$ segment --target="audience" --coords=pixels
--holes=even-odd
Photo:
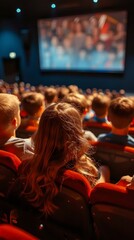
[[[19,126],[21,121],[20,114],[20,103],[17,97],[11,94],[4,93],[0,93],[0,140],[0,149],[3,150],[11,152],[15,154],[22,160],[28,159],[33,157],[33,148],[30,139],[25,139],[17,138],[16,135],[16,131]]]
[[[20,165],[18,175],[19,185],[16,181],[16,186],[18,190],[18,196],[20,196],[23,202],[26,202],[42,211],[47,214],[51,214],[55,210],[56,206],[54,205],[53,200],[59,191],[60,187],[57,183],[57,179],[63,176],[64,171],[70,169],[84,175],[89,181],[92,187],[101,182],[109,181],[109,172],[108,168],[104,167],[97,168],[94,163],[86,153],[89,148],[89,144],[87,140],[83,137],[83,133],[81,120],[80,116],[78,112],[71,104],[65,103],[60,103],[56,104],[53,104],[47,108],[43,113],[40,120],[39,125],[35,139],[35,152],[34,156],[32,160],[25,161]],[[61,186],[65,179],[63,178],[60,184]]]
[[[129,128],[134,116],[134,104],[132,100],[126,97],[119,97],[114,99],[113,99],[110,104],[108,111],[108,117],[111,122],[112,126],[112,130],[110,133],[106,134],[100,134],[98,137],[98,141],[105,142],[109,142],[117,144],[125,145],[134,147],[134,138],[132,137],[128,134]]]
[[[57,208],[54,201],[61,188],[64,183],[64,173],[68,170],[72,170],[85,176],[88,180],[92,188],[100,182],[110,182],[110,169],[106,166],[100,166],[93,160],[89,157],[90,149],[89,140],[107,142],[134,147],[134,138],[128,134],[130,125],[134,117],[134,105],[133,98],[125,97],[125,92],[122,88],[119,92],[107,89],[104,94],[103,90],[89,89],[85,93],[75,85],[65,86],[60,87],[56,86],[47,87],[41,85],[36,87],[22,82],[10,85],[0,80],[0,149],[5,151],[14,153],[22,161],[19,166],[17,179],[9,183],[10,190],[9,198],[13,196],[17,201],[19,200],[40,210],[43,214],[48,215],[52,214]],[[101,123],[107,123],[112,125],[112,132],[101,134],[97,138],[92,132],[83,130],[83,120]],[[19,129],[27,129],[28,125],[36,127],[36,133],[32,139],[28,138],[25,139],[15,136]],[[134,190],[134,176],[127,175],[122,177],[118,184],[122,181],[128,191]],[[4,172],[5,177],[3,182],[8,180]],[[20,109],[21,111],[21,119],[20,116]]]

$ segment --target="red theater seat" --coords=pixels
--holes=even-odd
[[[16,132],[16,136],[20,138],[28,138],[32,136],[37,130],[37,126],[28,126],[25,128],[18,128]]]
[[[130,126],[129,130],[129,134],[133,137],[134,137],[134,126]]]
[[[70,170],[66,170],[61,178],[58,179],[59,184],[62,181],[64,186],[69,188],[77,192],[83,196],[88,203],[89,201],[91,191],[91,187],[89,181],[81,174],[77,172]],[[63,182],[62,178],[63,179],[65,180]]]
[[[60,191],[55,200],[55,205],[59,208],[51,215],[46,218],[43,214],[29,208],[25,209],[22,205],[17,207],[17,206],[11,211],[10,218],[12,223],[21,228],[42,239],[59,239],[57,240],[69,239],[76,240],[74,239],[86,240],[93,239],[94,235],[92,223],[92,218],[90,208],[91,208],[89,203],[90,199],[91,188],[89,183],[85,177],[78,173],[74,172],[70,170],[64,172],[63,178],[59,178],[57,181],[58,185],[60,183]],[[62,180],[62,186],[61,184]]]
[[[17,171],[19,166],[21,162],[21,161],[15,154],[2,150],[0,150],[0,164],[5,166],[6,167],[10,168],[11,170],[15,172]]]
[[[101,183],[97,185],[96,185],[92,191],[91,194],[90,199],[92,206],[92,213],[94,224],[97,239],[105,240],[109,239],[110,240],[118,239],[127,240],[125,239],[130,240],[134,239],[134,228],[133,230],[134,222],[134,191],[132,190],[127,190],[125,186],[121,186],[117,184],[105,183]]]
[[[6,197],[7,194],[11,184],[16,177],[17,176],[17,172],[18,168],[21,163],[20,159],[15,155],[12,153],[1,150],[0,151],[0,195],[4,197]]]
[[[93,147],[93,153],[92,157],[101,165],[105,165],[109,166],[111,175],[111,181],[115,182],[119,181],[120,178],[125,175],[133,175],[134,173],[134,149],[133,147],[123,146],[121,145],[104,142],[90,142],[90,143]]]
[[[83,127],[85,130],[89,130],[94,133],[97,138],[99,134],[104,133],[108,133],[110,132],[112,127],[111,126],[110,124],[104,123],[90,122],[91,121],[87,122],[86,121],[83,123]]]
[[[3,240],[37,240],[39,239],[26,232],[21,229],[18,228],[12,225],[5,224],[1,224],[0,227],[0,239]]]

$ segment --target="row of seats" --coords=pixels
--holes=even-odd
[[[10,202],[1,195],[0,200],[0,223],[11,224],[30,233],[40,239],[44,239],[51,240],[55,239],[60,240],[90,240],[104,240],[108,239],[112,240],[116,238],[124,240],[128,239],[129,240],[134,239],[134,233],[133,229],[134,221],[134,191],[125,189],[127,188],[121,184],[101,183],[97,185],[92,189],[86,178],[78,173],[68,170],[66,170],[64,177],[65,180],[61,191],[55,199],[55,204],[59,207],[52,216],[46,217],[34,209],[25,207],[21,204],[16,205]],[[15,163],[16,172],[19,164],[15,155],[0,150],[0,169],[3,165],[4,167],[12,170]]]
[[[90,130],[91,132],[95,134],[96,137],[98,137],[98,135],[104,133],[108,133],[110,132],[112,128],[110,124],[105,123],[91,122],[87,121],[86,123],[86,120],[83,124],[83,128],[86,130]],[[134,127],[131,127],[130,125],[129,129],[129,133],[133,138],[134,136]]]

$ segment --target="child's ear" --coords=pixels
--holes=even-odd
[[[17,119],[15,117],[12,121],[12,125],[15,127],[13,128],[17,128]]]

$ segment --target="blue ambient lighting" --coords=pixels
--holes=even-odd
[[[21,13],[21,9],[19,8],[17,8],[16,11],[17,13]]]
[[[56,8],[56,4],[52,3],[51,6],[52,9]]]

